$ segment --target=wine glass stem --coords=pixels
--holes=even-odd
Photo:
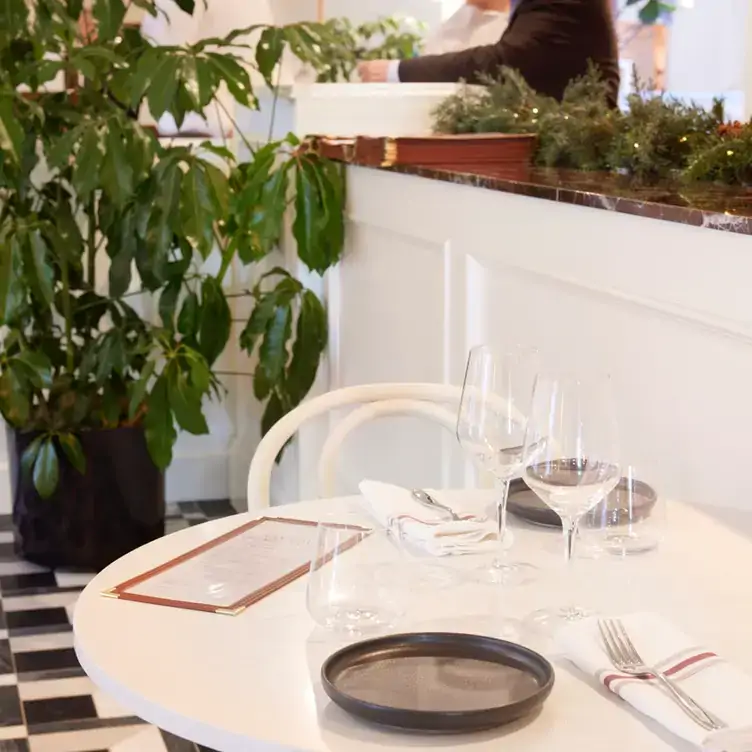
[[[562,523],[565,545],[565,561],[568,566],[573,559],[574,553],[575,542],[577,534],[578,522],[578,518],[562,517]]]
[[[497,496],[497,503],[496,516],[498,537],[500,550],[503,556],[505,550],[504,543],[507,527],[507,503],[510,483],[508,479],[496,478]]]

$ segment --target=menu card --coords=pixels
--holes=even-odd
[[[317,532],[317,523],[303,520],[264,517],[248,523],[102,593],[107,597],[158,605],[237,616],[248,607],[308,572]],[[342,527],[353,531],[352,538],[346,538],[339,550],[350,548],[363,538],[366,529],[343,525]]]

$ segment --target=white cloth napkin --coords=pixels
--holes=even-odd
[[[656,681],[626,676],[613,667],[602,644],[596,617],[563,628],[557,636],[557,642],[562,651],[579,669],[592,676],[642,713],[654,719],[675,734],[702,748],[728,752],[748,752],[752,745],[752,677],[700,645],[657,614],[645,613],[620,617],[631,640],[643,660],[669,676],[699,704],[729,725],[729,731],[707,732],[692,720]]]
[[[432,509],[414,500],[411,490],[377,481],[363,480],[359,486],[366,508],[378,523],[388,528],[399,525],[402,533],[413,543],[434,556],[442,556],[475,553],[492,553],[498,549],[498,540],[493,522],[463,513],[462,509],[452,507],[463,519],[459,521],[448,519],[447,513]]]

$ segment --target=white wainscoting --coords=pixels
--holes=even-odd
[[[537,346],[555,367],[608,370],[615,378],[625,458],[662,492],[694,502],[719,506],[751,507],[752,383],[752,237],[362,168],[350,168],[348,241],[345,260],[328,278],[331,333],[328,377],[332,388],[372,381],[432,381],[461,383],[467,348],[480,342]],[[355,436],[339,468],[340,491],[352,491],[365,475],[408,484],[458,485],[465,480],[465,465],[454,442],[437,428],[392,420]],[[300,495],[316,495],[313,473],[301,476]]]

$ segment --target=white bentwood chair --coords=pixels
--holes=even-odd
[[[318,465],[318,481],[319,497],[333,497],[336,460],[344,442],[351,433],[362,425],[377,418],[396,415],[410,415],[422,417],[439,424],[454,434],[461,389],[456,386],[432,383],[378,383],[347,387],[325,393],[301,404],[276,423],[259,444],[250,464],[247,487],[249,510],[270,507],[270,482],[275,460],[284,445],[306,421],[333,410],[353,405],[361,405],[336,424],[324,443]]]

